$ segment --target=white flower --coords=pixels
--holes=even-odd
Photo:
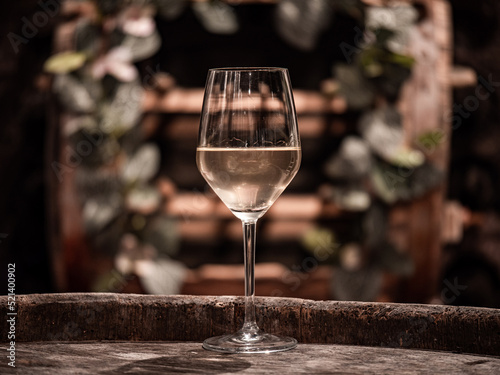
[[[106,54],[99,57],[93,64],[91,70],[93,78],[98,79],[102,79],[107,73],[113,76],[117,79],[124,82],[128,82],[132,81],[138,77],[138,72],[135,66],[131,63],[132,59],[132,56],[129,50],[123,47],[117,47],[112,49]]]
[[[134,36],[139,37],[145,37],[149,36],[153,34],[156,28],[155,22],[152,17],[153,15],[153,10],[148,7],[141,7],[136,5],[132,5],[124,9],[118,17],[118,21],[124,33]]]

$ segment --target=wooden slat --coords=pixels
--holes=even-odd
[[[471,68],[467,67],[459,66],[454,66],[450,73],[450,83],[454,88],[458,88],[474,86],[477,82],[477,74],[475,70]]]
[[[330,204],[325,204],[320,197],[314,194],[287,194],[280,197],[273,205],[265,215],[265,219],[280,219],[288,221],[295,220],[313,220],[325,218],[334,218],[340,215],[340,210]],[[170,197],[165,206],[165,212],[171,215],[187,220],[203,218],[209,218],[230,219],[234,217],[230,211],[218,197],[214,196],[211,197],[201,193],[180,192],[172,197]]]
[[[308,273],[303,273],[292,271],[280,263],[257,263],[255,269],[255,287],[257,296],[282,296],[298,298],[306,298],[316,300],[324,300],[332,297],[330,288],[333,271],[331,267],[321,266]],[[198,268],[184,283],[181,293],[188,295],[206,295],[208,290],[217,290],[219,295],[241,295],[244,290],[244,265],[224,265],[208,264]]]
[[[168,215],[179,219],[178,227],[181,238],[192,243],[214,242],[219,238],[237,240],[241,239],[241,222],[231,212],[217,196],[212,197],[199,193],[193,193],[181,192],[169,198],[164,209]],[[325,203],[316,195],[299,195],[290,194],[280,197],[264,216],[266,223],[264,230],[259,233],[259,238],[269,241],[280,241],[285,240],[300,241],[308,231],[314,228],[316,220],[333,219],[340,217],[342,211],[332,203]]]
[[[182,114],[172,115],[164,124],[164,134],[169,139],[173,139],[181,141],[196,139],[198,135],[200,118],[198,113],[193,114]],[[302,139],[310,138],[313,139],[323,136],[328,131],[333,134],[338,133],[339,121],[333,121],[329,123],[324,115],[309,115],[305,114],[298,116],[298,126],[301,138]],[[142,126],[150,125],[143,120]],[[342,133],[345,133],[345,124],[342,123],[343,126]]]
[[[179,234],[183,241],[187,241],[191,244],[196,243],[206,243],[215,242],[219,239],[223,238],[235,241],[242,240],[242,231],[240,219],[233,217],[231,219],[222,223],[216,220],[210,218],[189,220],[181,220],[178,224]],[[308,220],[296,220],[292,221],[280,220],[271,221],[266,219],[266,224],[264,230],[259,231],[259,239],[266,241],[301,241],[306,233],[314,228],[315,223]]]
[[[200,114],[203,101],[204,89],[200,88],[186,89],[188,88],[175,87],[163,94],[160,94],[152,90],[146,90],[144,95],[142,108],[144,112],[171,113]],[[332,99],[326,97],[319,92],[296,89],[293,92],[297,115],[309,114],[343,113],[347,108],[345,100],[339,97],[335,97]]]

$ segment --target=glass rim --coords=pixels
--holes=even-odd
[[[289,70],[287,68],[277,67],[221,67],[219,68],[211,68],[210,67],[209,72],[236,72],[241,71],[239,72],[258,71],[285,71]]]

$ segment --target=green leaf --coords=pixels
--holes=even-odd
[[[147,181],[153,178],[160,168],[161,157],[159,148],[155,144],[149,143],[151,144],[146,144],[139,148],[132,157],[128,160],[123,169],[122,173],[124,180],[130,183],[141,182]]]
[[[333,297],[338,300],[351,301],[374,301],[379,294],[382,284],[382,272],[377,268],[372,266],[356,271],[351,271],[341,268],[337,268],[331,281],[332,285]]]
[[[348,15],[356,20],[361,23],[364,23],[365,11],[365,7],[363,3],[359,0],[337,0],[331,3],[334,5],[336,11],[340,13],[344,13]]]
[[[150,221],[144,230],[143,237],[144,242],[153,245],[161,255],[173,256],[177,254],[180,246],[180,238],[177,220],[166,216],[159,216]]]
[[[393,204],[402,196],[401,191],[406,191],[406,179],[398,174],[396,170],[384,163],[377,163],[372,170],[371,179],[371,183],[374,193],[387,204]]]
[[[82,81],[73,74],[59,74],[54,77],[53,88],[63,106],[68,110],[79,113],[91,113],[95,111],[97,107],[96,98],[91,95]]]
[[[393,63],[409,69],[414,65],[415,61],[413,57],[406,55],[396,53],[392,52],[387,52],[385,59],[386,62]]]
[[[376,62],[372,62],[364,66],[364,72],[366,76],[372,78],[381,76],[384,72],[383,66],[380,63]]]
[[[318,261],[331,263],[335,262],[338,256],[339,244],[338,245],[336,234],[330,229],[318,227],[310,230],[306,233],[302,240],[302,244],[306,250],[315,256]]]
[[[96,3],[98,8],[103,15],[112,15],[118,13],[125,3],[124,1],[108,0],[95,0]]]
[[[408,43],[412,29],[418,18],[418,12],[414,6],[409,4],[405,5],[401,5],[395,6],[374,6],[366,8],[366,28],[373,31],[376,35],[377,39],[376,44],[380,47],[396,52],[403,52]]]
[[[111,173],[104,168],[97,168],[93,167],[89,168],[84,167],[82,168],[77,168],[75,172],[75,186],[79,196],[80,201],[83,205],[88,200],[101,198],[106,199],[116,193],[121,192],[124,188],[123,182],[117,172]]]
[[[420,135],[417,139],[417,145],[423,149],[427,151],[431,152],[437,147],[444,141],[446,136],[442,129],[433,130]]]
[[[88,53],[89,55],[93,55],[97,54],[99,48],[100,42],[100,36],[101,34],[98,26],[90,21],[83,19],[82,21],[78,22],[75,31],[75,48],[77,51],[84,52]]]
[[[69,51],[71,52],[64,52],[56,54],[52,56],[45,62],[44,66],[44,70],[50,73],[57,74],[66,74],[76,70],[80,68],[86,63],[87,57],[85,53],[79,52]]]
[[[207,31],[216,34],[233,34],[238,31],[239,27],[238,19],[234,10],[230,5],[226,4],[219,0],[208,2],[195,2],[192,6],[195,15]]]
[[[101,105],[101,117],[100,129],[107,134],[112,134],[118,138],[122,136],[136,126],[142,114],[141,109],[141,103],[143,92],[142,88],[137,80],[129,82],[119,82],[115,88],[113,96],[110,100]]]
[[[373,64],[385,65],[383,64],[394,64],[409,69],[411,69],[415,62],[414,58],[408,55],[401,54],[393,52],[384,47],[378,46],[372,46],[362,51],[360,55],[360,62],[361,66],[365,69]]]
[[[188,4],[188,0],[156,0],[156,6],[158,10],[159,15],[167,19],[168,20],[172,20],[180,16],[185,10]]]
[[[389,161],[391,164],[402,167],[409,168],[414,168],[422,165],[425,161],[425,157],[421,151],[408,148],[400,148],[393,154]]]
[[[381,45],[382,46],[386,44],[396,33],[392,30],[383,27],[375,30],[374,31],[376,38],[377,44]]]
[[[385,160],[388,161],[394,158],[394,155],[402,148],[404,141],[404,130],[401,123],[401,116],[396,107],[388,106],[375,109],[367,112],[363,114],[358,123],[358,128],[362,137],[374,152]]]
[[[430,163],[427,162],[422,165],[414,169],[414,171],[410,177],[410,192],[412,198],[417,198],[422,196],[431,190],[435,188],[441,184],[445,176],[442,170],[439,169]]]
[[[139,185],[141,186],[136,186],[130,190],[128,192],[125,198],[125,202],[127,209],[131,212],[140,213],[138,214],[147,215],[151,214],[156,211],[157,211],[160,206],[162,197],[158,190],[152,186],[144,185]]]
[[[280,0],[276,6],[275,11],[275,21],[276,29],[280,36],[287,42],[293,46],[304,51],[310,51],[314,49],[320,36],[330,25],[333,13],[333,5],[331,1],[327,0],[310,1],[296,0]]]
[[[187,269],[185,265],[181,262],[165,257],[153,260],[145,261],[142,262],[141,267],[136,267],[136,271],[145,290],[149,294],[160,294],[164,295],[179,294],[186,276]]]
[[[400,94],[401,88],[404,83],[408,78],[411,74],[411,69],[405,67],[401,65],[390,63],[383,63],[383,74],[378,77],[372,77],[371,80],[373,84],[377,89],[380,94],[384,96],[389,102],[394,103],[398,98]]]
[[[405,277],[409,277],[414,273],[415,267],[413,260],[410,255],[397,249],[390,243],[387,242],[380,245],[380,247],[377,252],[376,262],[378,267],[384,270],[393,274]]]
[[[356,136],[346,136],[342,142],[337,153],[335,154],[326,162],[324,170],[327,176],[333,179],[355,180],[362,178],[368,174],[371,168],[372,162],[371,150],[370,149],[364,140]]]
[[[427,162],[417,167],[412,168],[398,167],[389,164],[379,160],[373,169],[371,179],[373,189],[374,193],[386,203],[391,204],[397,201],[404,201],[419,198],[443,182],[443,172]]]
[[[359,68],[355,65],[341,64],[336,64],[333,69],[334,78],[339,82],[340,87],[339,92],[345,99],[350,109],[357,110],[367,108],[373,103],[374,97],[374,89],[372,85],[363,75]]]
[[[144,60],[152,56],[160,49],[161,45],[161,38],[158,32],[156,31],[150,35],[145,37],[138,37],[130,35],[126,36],[121,43],[121,46],[129,50],[132,58],[132,62],[136,62]]]
[[[362,244],[370,251],[376,249],[386,242],[388,222],[388,210],[386,205],[376,200],[375,200],[363,216],[361,224],[362,230]]]
[[[83,206],[82,212],[82,216],[87,233],[94,234],[102,230],[115,218],[122,212],[123,207],[121,193],[115,192],[105,196],[101,196],[87,199]]]

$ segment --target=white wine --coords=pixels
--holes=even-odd
[[[281,194],[296,174],[300,166],[301,152],[300,147],[269,147],[233,148],[199,147],[197,151],[197,162],[199,170],[213,190],[233,213],[239,218],[243,220],[249,219],[254,220],[262,216]]]

